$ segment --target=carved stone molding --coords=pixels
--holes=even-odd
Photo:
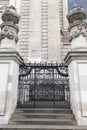
[[[1,31],[4,27],[5,26],[11,27],[15,29],[18,34],[19,30],[19,27],[17,25],[13,24],[10,22],[4,22],[6,23],[2,23],[0,27],[1,27]]]
[[[80,6],[75,4],[67,16],[67,18],[70,24],[71,23],[78,21],[84,21],[82,20],[86,19],[86,14],[84,9]]]
[[[61,31],[61,35],[63,36],[63,40],[64,44],[70,44],[69,41],[69,32],[67,28],[67,30],[63,29]]]
[[[3,12],[2,16],[3,24],[2,22],[1,26],[0,41],[5,38],[7,37],[7,38],[11,40],[15,40],[16,44],[18,41],[18,33],[19,29],[17,25],[15,25],[19,23],[19,21],[20,17],[17,13],[15,8],[12,6],[9,7],[7,7],[7,9]]]
[[[20,17],[17,13],[15,8],[12,6],[8,7],[7,8],[3,13],[2,16],[2,20],[5,22],[12,22],[14,24],[18,24],[20,19]]]
[[[67,18],[69,22],[69,28],[68,29],[70,34],[69,39],[70,42],[74,39],[80,36],[81,35],[87,39],[87,23],[83,22],[85,21],[82,21],[86,19],[86,15],[85,11],[81,6],[77,5],[75,5],[70,12],[67,17]]]
[[[81,35],[87,39],[87,24],[82,23],[78,23],[78,26],[76,23],[74,26],[70,31],[69,41],[71,42],[72,40],[80,36]]]
[[[7,23],[5,23],[1,25],[1,28],[2,30],[0,34],[0,40],[4,39],[6,37],[11,40],[15,40],[16,44],[18,41],[18,27],[15,25],[11,25],[10,23],[10,25]]]

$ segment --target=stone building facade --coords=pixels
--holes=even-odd
[[[36,1],[37,0],[30,1],[30,2],[26,0],[27,1],[22,1],[21,8],[21,26],[20,37],[19,50],[22,55],[26,61],[37,62],[45,62],[45,61],[49,62],[53,61],[54,62],[58,61],[60,63],[63,58],[65,52],[66,54],[67,49],[71,48],[67,42],[64,46],[63,40],[63,38],[61,35],[61,30],[65,28],[66,28],[67,24],[66,16],[68,9],[67,5],[67,1],[66,0],[66,6],[63,6],[64,3],[65,5],[65,2],[60,0],[60,1],[55,0],[50,1],[46,0],[42,0]],[[26,15],[25,13],[26,11]],[[24,36],[25,34],[25,38]],[[65,10],[67,11],[64,11]],[[63,13],[64,12],[66,13]]]
[[[44,63],[45,62],[50,62],[57,63],[53,65],[60,68],[56,68],[58,74],[67,77],[68,73],[66,74],[67,69],[61,72],[60,65],[58,67],[58,63],[64,62],[68,65],[69,71],[69,80],[70,86],[67,90],[70,88],[70,100],[71,108],[79,125],[87,125],[87,82],[85,82],[87,79],[87,33],[86,14],[87,10],[86,3],[81,1],[75,0],[19,0],[4,0],[0,2],[0,14],[2,17],[1,23],[0,43],[0,82],[0,97],[1,95],[0,102],[0,116],[1,114],[0,120],[0,124],[7,124],[17,106],[17,102],[18,82],[20,82],[20,76],[24,76],[25,78],[31,73],[32,67],[26,72],[27,63],[26,66],[24,63],[30,62],[34,63],[35,62],[39,63],[40,62]],[[24,67],[26,74],[24,73],[19,75],[19,68]],[[35,70],[33,74],[35,74],[34,79],[34,87],[36,87],[36,65]],[[62,78],[57,79],[58,83],[55,84],[60,85],[65,84],[64,80],[63,78],[63,82],[59,82]],[[47,69],[47,63],[45,63],[43,68],[43,69]],[[53,69],[53,84],[54,82],[54,75],[55,74],[54,67]],[[64,93],[66,88],[67,86],[63,87]],[[28,89],[30,89],[30,85],[28,82]],[[44,85],[48,85],[46,81]],[[49,67],[52,67],[52,63],[50,65]],[[20,16],[16,13],[19,12]],[[82,7],[78,6],[82,4]],[[56,78],[61,76],[55,76]],[[42,77],[42,80],[46,79]],[[73,4],[75,6],[72,8]],[[68,11],[71,9],[70,13]],[[2,14],[3,10],[5,12]],[[19,76],[19,81],[17,80]],[[23,79],[24,86],[25,83]],[[66,97],[63,99],[66,100]],[[20,31],[18,35],[19,29]],[[42,65],[41,63],[38,65]],[[30,81],[29,79],[26,80]],[[47,76],[46,77],[47,82]],[[67,20],[66,18],[67,15]],[[18,40],[19,37],[19,42]],[[46,73],[47,75],[47,70]],[[3,77],[2,75],[3,72]],[[43,73],[42,74],[44,77]],[[50,83],[52,86],[51,82]],[[22,88],[22,84],[21,85]]]
[[[70,48],[70,44],[68,41],[68,30],[67,32],[68,23],[66,17],[66,16],[68,13],[68,8],[71,9],[71,5],[79,2],[78,1],[78,0],[73,1],[69,0],[32,0],[34,1],[28,0],[19,0],[21,1],[15,0],[0,0],[0,16],[2,13],[2,11],[6,8],[4,7],[10,5],[8,4],[15,6],[17,10],[21,17],[20,23],[20,27],[19,40],[18,49],[22,57],[24,58],[25,62],[30,62],[28,61],[35,62],[52,62],[50,61],[57,62],[63,62],[64,57],[66,53]],[[81,4],[80,0],[79,3]],[[62,36],[61,34],[62,31]]]
[[[61,0],[32,0],[34,1],[28,0],[22,0],[19,2],[16,0],[3,0],[5,1],[0,1],[0,8],[1,14],[5,7],[6,6],[10,5],[8,4],[15,6],[21,17],[20,24],[19,23],[20,29],[19,38],[18,49],[22,57],[24,58],[25,62],[30,62],[28,61],[35,62],[58,62],[62,62],[66,52],[70,49],[70,44],[66,38],[66,33],[68,33],[67,31],[68,23],[66,19],[66,16],[68,12],[68,6],[67,2],[69,1]],[[63,37],[61,34],[62,31]]]
[[[68,10],[70,10],[75,3],[82,5],[82,1],[74,0],[19,0],[0,0],[0,16],[5,8],[7,8],[5,6],[13,5],[17,10],[21,17],[19,26],[20,28],[19,37],[18,50],[25,61],[26,62],[63,62],[63,60],[66,54],[70,49],[70,45],[68,37],[69,34],[67,29],[68,27],[68,23],[66,17],[67,13],[68,15]],[[83,6],[86,10],[86,1],[83,2]]]

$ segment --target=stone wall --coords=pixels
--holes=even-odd
[[[34,1],[30,1],[30,17],[29,32],[30,30],[29,34],[30,32],[29,39],[29,48],[28,51],[29,49],[28,54],[28,61],[30,61],[35,62],[33,61],[40,62],[41,60],[41,0],[32,0]]]
[[[34,62],[35,61],[39,62],[42,61],[42,62],[46,61],[50,61],[57,62],[55,61],[61,62],[61,54],[60,32],[60,18],[61,20],[60,11],[60,1],[56,0],[55,1],[53,0],[47,1],[49,0],[32,0],[34,1],[26,0],[21,0],[21,15],[20,32],[20,39],[19,50],[22,56],[25,60],[26,61],[30,61]]]
[[[29,42],[29,35],[30,35],[29,31],[30,17],[30,0],[21,0],[21,2],[20,9],[21,7],[20,13],[21,17],[20,24],[20,29],[19,44],[19,51],[21,55],[27,63],[28,58],[28,54]]]
[[[61,46],[60,43],[61,45],[60,40],[60,1],[56,0],[55,1],[53,0],[49,0],[48,7],[48,61],[50,61],[57,62],[55,61],[61,62],[61,49],[60,51]]]
[[[0,7],[3,6],[5,6],[9,4],[9,0],[0,0]]]
[[[71,44],[69,42],[69,37],[68,26],[68,22],[66,17],[68,13],[68,0],[60,0],[60,24],[61,36],[60,34],[61,42],[61,62],[64,62],[64,59],[68,51],[70,51],[71,47]]]
[[[41,57],[42,61],[47,61],[48,59],[48,0],[41,0]]]

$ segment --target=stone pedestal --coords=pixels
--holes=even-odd
[[[13,113],[17,105],[17,96],[18,84],[19,68],[19,64],[23,62],[23,61],[19,54],[15,51],[10,52],[8,51],[3,50],[1,51],[0,52],[0,124],[8,124],[8,122],[11,117],[11,116]]]
[[[69,70],[69,74],[70,90],[70,94],[71,106],[73,113],[74,114],[77,121],[78,125],[87,125],[87,24],[82,20],[86,19],[86,15],[84,9],[77,5],[75,5],[70,12],[67,17],[69,22],[69,29],[68,27],[69,33],[69,40],[71,43],[71,51],[67,53],[67,54],[64,60],[65,62],[68,66]]]
[[[73,112],[73,114],[74,114],[77,121],[78,125],[87,125],[87,51],[81,51],[75,52],[77,51],[71,51],[73,52],[68,52],[67,56],[65,57],[65,61],[68,65],[69,69],[69,74],[70,90],[70,96],[71,108]]]
[[[3,14],[2,17],[3,23],[1,25],[0,42],[0,124],[8,124],[9,120],[10,119],[12,114],[13,114],[15,109],[17,105],[17,96],[18,86],[19,68],[19,64],[22,64],[23,62],[23,60],[17,51],[17,47],[16,47],[18,39],[18,33],[19,29],[17,24],[19,23],[19,16],[16,11],[16,10],[12,5],[10,8],[9,6]]]

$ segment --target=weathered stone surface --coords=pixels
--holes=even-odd
[[[1,28],[0,39],[1,43],[0,47],[3,48],[11,48],[16,50],[17,49],[16,44],[18,41],[18,33],[19,29],[17,25],[15,25],[19,23],[19,21],[20,17],[17,13],[15,8],[12,6],[9,7],[8,6],[4,12],[3,11],[2,17],[3,23],[1,24]]]
[[[86,33],[87,25],[83,21],[86,17],[84,10],[80,7],[79,6],[75,6],[70,12],[68,16],[68,20],[70,25],[69,24],[69,29],[71,41],[71,50],[66,56],[64,60],[65,60],[65,63],[67,63],[69,70],[69,75],[70,89],[70,93],[71,107],[77,121],[78,125],[87,125],[87,104],[86,106],[87,100],[87,82],[86,84],[87,76],[87,35],[87,31]]]
[[[19,22],[20,16],[17,14],[16,9],[12,6],[8,7],[7,8],[4,12],[3,11],[2,18],[3,22],[10,22],[14,24],[18,24]]]
[[[55,62],[57,61],[61,62],[61,58],[62,60],[64,56],[68,49],[66,48],[70,48],[70,45],[68,44],[65,46],[61,41],[61,39],[60,28],[64,26],[65,29],[67,25],[67,21],[66,20],[65,20],[68,9],[67,5],[67,1],[66,4],[66,6],[67,7],[62,6],[65,4],[64,2],[62,2],[55,0],[56,1],[52,0],[51,2],[51,0],[47,2],[46,0],[45,1],[41,0],[36,1],[36,0],[31,1],[29,0],[22,0],[21,7],[21,14],[20,33],[19,50],[24,59],[26,59],[26,61],[27,63],[29,59],[31,60],[32,58],[30,53],[31,53],[34,47],[33,46],[33,45],[37,47],[35,48],[39,47],[38,50],[40,51],[38,56],[40,56],[36,58],[40,58],[39,59],[40,62],[42,58],[47,61],[51,61],[53,58]],[[21,51],[21,47],[23,43],[26,46],[28,46],[28,48],[23,48],[26,49],[27,49],[28,54],[24,53],[22,48],[22,50]],[[55,44],[52,44],[53,45],[51,47],[51,44],[55,39],[50,37],[56,37],[56,40]],[[64,11],[64,15],[63,16],[62,7],[65,11],[65,8],[66,8],[66,12]],[[52,47],[55,48],[55,53],[53,52],[52,51]],[[37,36],[36,38],[37,33],[41,34],[41,36],[39,37]],[[47,49],[47,51],[44,50],[44,45]],[[28,38],[26,40],[25,31]],[[44,36],[44,34],[47,39],[47,42],[44,37]],[[33,44],[33,41],[36,41],[36,44]],[[35,35],[33,35],[32,36],[33,30]],[[47,54],[46,55],[45,57],[43,53]],[[53,53],[51,56],[51,52]],[[43,44],[44,42],[45,44],[45,45]],[[38,38],[38,43],[37,41]],[[64,22],[66,21],[66,23]],[[32,48],[31,46],[32,44]],[[65,53],[63,53],[64,51]],[[36,57],[36,55],[34,56]],[[54,56],[55,54],[55,58]],[[36,51],[37,53],[37,50]]]

